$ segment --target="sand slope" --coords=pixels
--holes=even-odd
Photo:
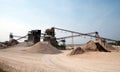
[[[88,52],[80,55],[70,56],[65,55],[67,54],[71,51],[68,50],[64,51],[63,49],[62,53],[56,54],[51,54],[37,53],[33,53],[21,51],[27,48],[8,48],[10,49],[0,50],[0,67],[8,71],[9,72],[120,72],[120,52]]]
[[[54,47],[48,42],[40,42],[36,43],[36,44],[32,46],[28,49],[25,51],[32,53],[38,53],[51,54],[61,53],[58,49]]]
[[[88,43],[83,46],[82,47],[83,50],[86,51],[95,51],[106,52],[110,52],[101,45],[100,44],[100,43],[92,41],[88,41],[90,42],[86,42]]]

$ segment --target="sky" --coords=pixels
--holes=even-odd
[[[11,32],[15,35],[22,36],[26,35],[28,31],[36,29],[40,29],[44,32],[46,28],[56,27],[66,29],[83,33],[87,33],[97,31],[99,32],[100,36],[117,40],[120,40],[120,0],[0,0],[0,41],[4,41],[9,40],[9,33]],[[92,39],[88,37],[89,38],[82,37],[84,38],[78,37],[80,38],[75,38],[75,43],[82,43],[86,41]],[[59,37],[71,35],[71,34],[58,31],[58,32],[55,33],[59,35]],[[70,40],[67,41],[70,42]]]

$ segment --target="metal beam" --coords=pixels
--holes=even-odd
[[[23,38],[27,38],[25,37],[29,35],[24,35],[26,36],[21,37],[15,40],[19,40]]]
[[[57,38],[57,40],[62,39],[64,39],[74,37],[76,37],[83,36],[79,34],[77,35],[70,36],[62,37]],[[96,34],[96,32],[92,32],[90,33],[85,33],[88,34]]]
[[[91,35],[88,34],[82,33],[77,32],[64,29],[54,27],[52,28],[56,29],[68,32],[77,34],[85,36],[88,36],[100,39],[104,39],[110,41],[118,41],[116,40],[115,40],[107,38],[102,37],[98,36],[100,37]]]

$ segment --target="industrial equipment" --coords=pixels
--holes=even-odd
[[[32,30],[28,32],[28,41],[30,41],[34,43],[34,44],[40,41],[41,34],[41,30]]]

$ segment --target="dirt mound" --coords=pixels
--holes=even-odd
[[[75,55],[84,53],[84,50],[80,47],[77,48],[73,50],[72,49],[72,53],[71,51],[69,55]]]
[[[101,45],[106,49],[110,51],[117,51],[117,49],[111,45],[106,42],[106,41],[102,39],[98,39],[96,42],[97,42]]]
[[[30,49],[25,50],[31,53],[39,53],[48,54],[52,54],[61,53],[61,51],[60,51],[54,47],[48,42],[39,42],[37,43],[29,48]]]
[[[95,51],[106,52],[110,52],[107,50],[101,45],[97,42],[91,41],[89,41],[84,47],[83,45],[83,49],[86,51]]]
[[[0,49],[7,48],[7,45],[0,43]]]
[[[11,46],[15,45],[19,43],[17,40],[13,39],[9,42],[10,46]]]
[[[105,52],[111,52],[107,50],[103,47],[103,46],[98,43],[95,43],[97,47],[98,51]]]

